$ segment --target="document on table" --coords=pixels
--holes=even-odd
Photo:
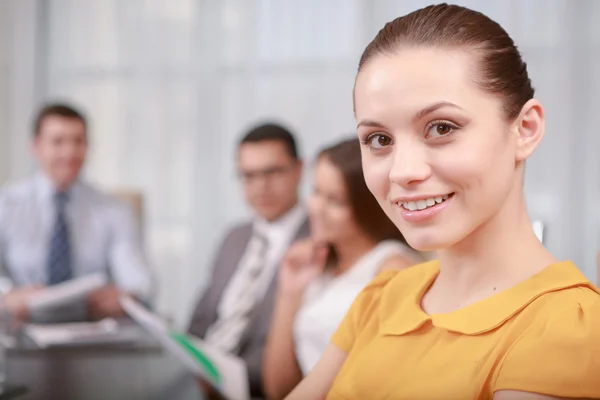
[[[63,283],[47,287],[38,293],[32,295],[28,302],[28,307],[31,312],[35,312],[44,311],[48,309],[70,304],[82,299],[94,291],[106,285],[108,280],[105,274],[97,273],[70,280]]]
[[[141,326],[165,348],[181,361],[190,371],[220,392],[228,400],[250,400],[249,392],[247,370],[245,363],[242,359],[223,352],[217,349],[198,338],[172,330],[161,318],[149,311],[138,302],[128,296],[122,296],[121,304],[126,313]]]
[[[138,342],[144,335],[136,325],[120,326],[118,322],[111,318],[108,318],[97,322],[66,323],[56,324],[28,324],[24,326],[24,332],[38,347],[43,348],[58,346],[104,344]]]

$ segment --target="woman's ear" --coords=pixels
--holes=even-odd
[[[545,121],[544,110],[540,102],[535,99],[531,99],[523,106],[520,114],[515,121],[514,130],[517,135],[517,147],[515,155],[517,162],[526,160],[535,150],[543,138],[545,131]]]

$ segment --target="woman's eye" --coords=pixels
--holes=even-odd
[[[429,129],[427,134],[427,138],[439,138],[450,134],[458,128],[448,123],[443,122],[439,122],[431,125]]]
[[[391,145],[392,141],[390,137],[380,134],[374,134],[369,137],[367,141],[371,148],[378,149]]]

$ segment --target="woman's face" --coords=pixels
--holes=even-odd
[[[359,233],[359,228],[354,219],[351,206],[349,202],[347,190],[342,173],[326,156],[321,156],[317,162],[314,171],[314,182],[313,191],[309,198],[308,207],[311,229],[313,239],[319,242],[334,244],[342,242]]]
[[[501,99],[482,90],[474,83],[477,76],[474,56],[464,51],[420,48],[406,48],[393,55],[377,55],[366,64],[357,77],[355,89],[355,107],[359,137],[362,143],[363,168],[367,184],[383,209],[404,235],[410,245],[419,250],[443,249],[460,242],[496,215],[519,185],[521,171],[517,169],[518,136],[513,125],[504,118]]]

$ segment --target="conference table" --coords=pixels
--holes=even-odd
[[[21,336],[14,347],[7,350],[7,384],[25,387],[25,392],[14,397],[17,400],[138,400],[201,400],[202,396],[192,374],[188,373],[181,363],[170,354],[161,349],[155,342],[148,340],[133,344],[110,344],[57,347],[41,349]]]

